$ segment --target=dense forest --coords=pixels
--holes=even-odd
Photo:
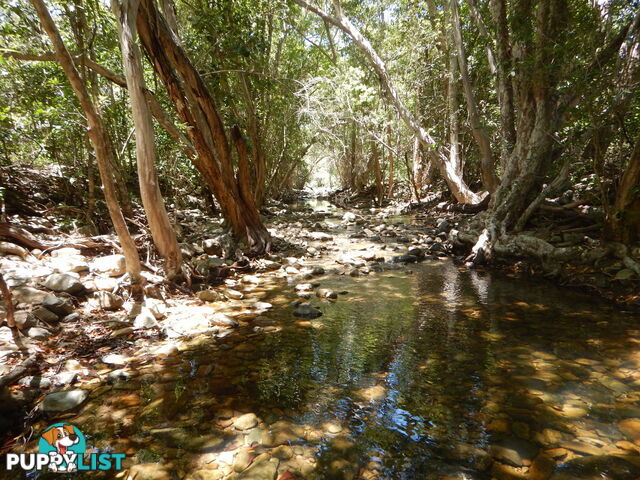
[[[633,350],[640,338],[635,316],[640,308],[640,1],[631,0],[0,0],[0,322],[0,453],[43,453],[42,441],[58,448],[45,434],[54,422],[73,422],[63,437],[87,437],[96,452],[126,453],[119,479],[282,479],[309,478],[629,480],[640,477],[640,360]]]

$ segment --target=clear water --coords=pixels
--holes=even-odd
[[[188,349],[162,359],[140,358],[133,380],[115,388],[88,405],[76,421],[94,433],[96,445],[111,443],[114,438],[136,455],[135,460],[165,463],[185,475],[200,462],[217,462],[225,452],[252,443],[256,453],[274,454],[278,445],[293,447],[294,457],[280,460],[279,470],[299,471],[299,478],[491,478],[486,453],[494,443],[524,441],[526,446],[554,456],[559,464],[583,455],[629,454],[614,444],[627,436],[616,426],[621,419],[640,416],[639,331],[638,320],[580,294],[544,284],[467,271],[444,259],[412,267],[412,272],[396,271],[356,278],[332,276],[322,279],[322,286],[346,292],[336,302],[316,301],[325,315],[309,322],[292,316],[292,308],[282,305],[267,315],[276,322],[274,331],[255,333],[251,322],[223,340],[201,339]],[[255,412],[261,425],[242,434],[222,418],[229,409],[236,414]],[[266,300],[283,305],[290,287],[268,290]],[[299,470],[302,459],[311,459],[306,470]]]

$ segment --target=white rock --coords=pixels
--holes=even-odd
[[[139,329],[153,328],[154,327],[159,326],[155,316],[150,309],[146,307],[142,307],[140,313],[136,316],[133,324],[134,328]]]
[[[116,254],[95,259],[91,264],[91,271],[100,274],[105,274],[111,276],[119,276],[126,273],[126,261],[124,255]]]
[[[52,274],[45,280],[44,286],[49,289],[58,292],[63,292],[71,294],[76,294],[81,292],[84,290],[84,286],[77,277],[67,273],[61,274]]]
[[[73,409],[82,404],[88,396],[88,392],[84,390],[69,390],[71,391],[58,392],[47,395],[44,400],[41,407],[44,412],[65,412]]]

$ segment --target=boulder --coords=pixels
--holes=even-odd
[[[343,221],[348,222],[355,222],[357,218],[356,214],[355,214],[351,212],[347,212],[343,215],[342,219]]]
[[[89,266],[86,259],[81,256],[71,256],[69,257],[55,258],[50,261],[49,266],[54,272],[63,273],[72,272],[77,273],[89,270]]]
[[[443,218],[441,218],[436,221],[436,229],[438,233],[446,233],[450,230],[451,226],[448,220]]]
[[[197,296],[201,301],[206,302],[212,302],[219,301],[224,299],[223,295],[215,290],[208,289],[210,290],[204,290],[197,292]]]
[[[227,327],[234,327],[238,326],[238,322],[235,320],[222,313],[216,313],[211,317],[210,324],[217,325]]]
[[[41,405],[42,412],[49,413],[66,412],[72,410],[82,404],[88,398],[88,391],[82,390],[70,390],[68,391],[58,392],[47,395]]]
[[[332,236],[326,233],[322,232],[311,232],[306,236],[312,240],[324,242],[333,240]]]
[[[155,316],[151,310],[146,307],[142,307],[139,314],[135,317],[133,325],[134,329],[146,329],[155,327],[159,326]]]
[[[628,418],[619,422],[618,425],[619,430],[624,434],[627,439],[632,441],[636,441],[640,440],[640,418]]]
[[[322,316],[322,312],[318,309],[314,307],[307,303],[301,303],[296,309],[293,314],[298,317],[311,319],[316,318]]]
[[[18,304],[23,303],[32,305],[36,304],[40,304],[47,295],[47,292],[32,287],[26,286],[21,286],[23,287],[18,287],[12,290],[12,294],[13,298]]]
[[[530,442],[516,437],[509,437],[492,444],[489,449],[491,456],[502,462],[517,467],[519,467],[527,463],[529,466],[538,453],[539,448]]]
[[[38,319],[46,323],[57,323],[59,319],[58,315],[47,309],[42,306],[36,306],[32,311],[33,315]]]
[[[258,419],[254,413],[247,413],[235,419],[233,423],[234,427],[238,430],[246,430],[250,429],[254,427],[258,424]]]
[[[36,340],[43,340],[48,338],[52,336],[52,333],[47,330],[43,328],[37,327],[31,327],[27,332],[27,336]]]
[[[14,317],[15,323],[18,329],[23,330],[27,330],[32,327],[36,325],[36,320],[32,313],[27,311],[16,311]]]
[[[120,296],[106,291],[97,291],[93,296],[92,303],[94,303],[97,308],[108,311],[112,311],[117,310],[122,307],[124,303],[124,299]]]
[[[52,294],[47,294],[44,298],[42,302],[42,306],[49,310],[60,317],[64,317],[69,314],[73,312],[74,308],[74,304],[70,298],[63,297]]]
[[[115,365],[120,366],[124,365],[129,361],[129,357],[121,354],[107,354],[102,357],[101,360],[104,363],[110,365]]]
[[[38,376],[27,376],[22,378],[18,381],[18,385],[29,387],[32,387],[45,389],[51,387],[52,383],[50,379]]]
[[[338,293],[334,291],[329,289],[324,288],[320,288],[316,290],[316,296],[320,298],[335,299],[339,298],[338,297]]]
[[[104,274],[113,277],[123,275],[126,271],[126,261],[124,255],[118,254],[96,258],[91,264],[91,271],[98,274]]]
[[[244,294],[243,293],[236,290],[231,289],[227,289],[224,291],[224,295],[229,298],[232,299],[236,300],[240,300],[244,298]]]
[[[223,247],[219,237],[217,238],[211,238],[203,240],[202,244],[202,248],[206,254],[210,255],[221,256],[223,255]]]
[[[393,257],[392,260],[393,263],[415,263],[418,261],[418,257],[408,254],[406,255],[402,255]]]
[[[45,281],[44,286],[49,289],[56,292],[65,292],[74,295],[80,293],[85,290],[84,286],[78,278],[68,274],[51,274]]]

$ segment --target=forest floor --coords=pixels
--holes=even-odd
[[[167,282],[158,273],[152,251],[146,248],[145,299],[130,298],[123,256],[116,253],[114,237],[92,237],[92,249],[81,246],[86,237],[56,233],[58,220],[51,215],[14,218],[15,223],[28,226],[43,240],[73,245],[41,252],[3,241],[0,267],[15,300],[17,330],[0,327],[0,429],[12,434],[3,439],[5,452],[23,448],[34,450],[33,435],[53,420],[71,419],[81,425],[90,422],[95,430],[113,430],[115,425],[130,426],[145,404],[138,393],[127,393],[127,385],[146,376],[162,375],[167,365],[179,363],[178,355],[214,338],[220,355],[227,350],[243,350],[246,339],[280,331],[284,324],[269,317],[272,310],[285,311],[296,328],[315,328],[313,320],[321,316],[325,303],[340,302],[348,292],[332,287],[333,279],[373,277],[390,271],[411,275],[417,263],[455,258],[459,269],[466,269],[453,233],[465,215],[453,212],[446,202],[427,207],[399,204],[383,209],[372,208],[366,201],[351,198],[346,208],[337,208],[326,200],[306,199],[292,205],[272,204],[266,210],[267,224],[274,238],[274,253],[259,259],[225,260],[229,243],[219,223],[197,208],[177,212],[184,255],[192,271],[195,293]],[[619,273],[626,269],[618,260],[608,259],[596,269],[569,265],[557,266],[552,274],[544,267],[524,260],[506,261],[500,265],[508,276],[547,275],[568,286],[587,287],[613,300],[624,301],[627,306],[637,305],[632,278]],[[234,452],[227,464],[216,464],[225,477],[253,465],[262,465],[268,479],[273,466],[281,474],[313,468],[313,451],[268,453],[253,450],[238,456],[248,438],[227,448]],[[216,420],[223,429],[247,430],[255,427],[255,414],[241,409],[225,409]],[[150,462],[128,466],[141,477],[152,471],[168,467]],[[146,443],[129,437],[114,447],[132,453]],[[588,242],[585,238],[547,231],[557,242]],[[327,434],[321,428],[304,434],[321,438]],[[182,473],[204,466],[181,464]],[[361,395],[375,397],[379,392],[373,387]],[[340,428],[329,423],[327,432],[336,434]],[[143,234],[138,239],[142,248],[149,240]],[[244,354],[251,356],[252,348],[249,343]],[[191,478],[223,478],[203,475]]]

